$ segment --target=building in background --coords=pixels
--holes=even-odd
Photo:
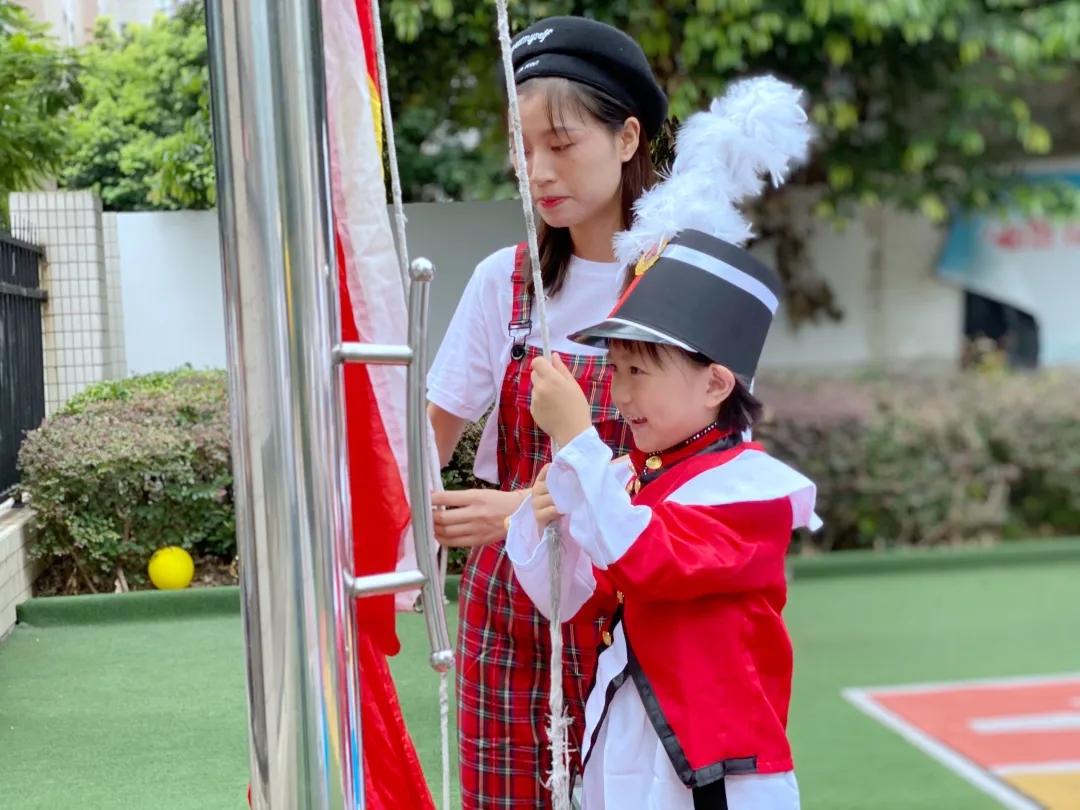
[[[1057,221],[1049,217],[1001,217],[985,214],[955,218],[935,267],[940,278],[966,291],[965,333],[969,339],[986,338],[1002,350],[1013,367],[1080,364],[1080,319],[1075,315],[1080,294],[1080,217]],[[1080,187],[1080,173],[1074,160],[1071,166],[1031,173],[1031,178],[1068,183]]]
[[[79,46],[91,40],[96,21],[99,17],[110,16],[118,29],[132,23],[149,24],[157,13],[172,14],[184,0],[20,0],[22,4],[35,19],[50,26],[54,36],[66,45]]]

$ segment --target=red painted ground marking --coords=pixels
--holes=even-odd
[[[1080,810],[1080,674],[1058,676],[846,690],[844,696],[862,711],[875,718],[979,788],[1014,810]]]

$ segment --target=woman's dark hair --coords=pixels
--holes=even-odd
[[[614,133],[620,132],[633,113],[609,95],[586,85],[559,78],[542,77],[525,81],[518,88],[521,93],[535,88],[545,93],[548,119],[553,129],[558,127],[558,121],[568,114],[591,115]],[[573,253],[573,244],[569,229],[548,227],[541,218],[537,223],[538,252],[545,292],[549,296],[555,296],[563,287]],[[655,184],[656,178],[648,139],[642,130],[636,152],[623,166],[620,190],[622,213],[622,229],[628,228],[632,222],[634,204],[641,195]],[[528,291],[532,294],[532,279],[527,267],[526,275]]]
[[[717,423],[720,430],[738,434],[752,428],[760,419],[764,410],[763,404],[750,392],[750,382],[740,375],[734,373],[735,383],[733,389],[720,407]],[[642,341],[611,340],[610,345],[619,347],[629,351],[639,352],[662,367],[668,361],[672,352],[684,357],[693,364],[702,367],[709,367],[713,362],[704,354],[686,351],[678,347]]]

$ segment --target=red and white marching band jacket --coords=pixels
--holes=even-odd
[[[817,490],[812,482],[750,441],[720,452],[701,452],[720,435],[705,435],[680,451],[649,457],[635,454],[634,464],[611,464],[612,453],[590,429],[558,452],[547,477],[548,488],[560,513],[561,562],[560,614],[564,621],[608,620],[596,675],[587,703],[582,810],[726,808],[730,810],[796,810],[800,805],[786,729],[792,674],[792,647],[780,615],[786,601],[784,559],[793,528],[821,526],[813,510]],[[543,614],[550,617],[552,598],[547,549],[527,498],[512,518],[506,545],[519,582]],[[635,492],[635,467],[654,479]],[[716,803],[704,799],[718,788]]]

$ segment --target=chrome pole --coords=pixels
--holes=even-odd
[[[337,365],[334,360],[335,270],[329,195],[320,5],[312,0],[208,0],[208,28],[233,430],[233,460],[244,630],[246,643],[253,810],[351,810],[362,805],[358,707],[347,696],[355,682],[352,613],[342,571],[352,569],[340,494],[348,489],[339,455]]]

